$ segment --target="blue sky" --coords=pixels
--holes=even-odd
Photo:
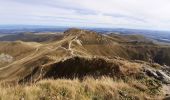
[[[0,24],[3,25],[19,24],[24,25],[41,25],[60,26],[81,27],[97,27],[120,28],[132,28],[153,29],[166,30],[170,30],[170,0],[0,0]]]

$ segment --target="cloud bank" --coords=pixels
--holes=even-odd
[[[97,27],[120,28],[136,28],[151,29],[170,30],[170,0],[0,0],[0,24],[14,24],[37,25],[51,25],[60,26],[81,27]]]

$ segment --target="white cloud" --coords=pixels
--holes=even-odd
[[[138,28],[161,29],[170,29],[170,0],[0,0],[0,23],[3,24],[29,24],[52,25],[60,25],[65,26],[63,25],[76,26],[100,27],[117,27]]]

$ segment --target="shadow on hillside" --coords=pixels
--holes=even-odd
[[[88,75],[89,76],[97,77],[103,75],[112,76],[118,74],[118,73],[121,74],[120,71],[119,66],[118,64],[114,64],[103,59],[95,58],[97,59],[88,59],[77,57],[73,57],[75,58],[68,59],[64,61],[62,61],[58,63],[51,65],[47,72],[44,76],[46,78],[55,78],[53,79],[60,78],[73,78],[77,77],[79,78],[83,78],[83,77]]]

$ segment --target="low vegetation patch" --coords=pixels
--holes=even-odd
[[[76,79],[66,79],[46,80],[42,80],[34,84],[26,85],[20,85],[10,86],[6,84],[1,84],[0,89],[0,100],[136,100],[151,99],[156,98],[156,99],[160,98],[161,94],[159,92],[157,93],[150,93],[150,86],[146,84],[150,84],[150,82],[145,84],[146,80],[143,85],[142,81],[133,80],[126,82],[122,80],[118,80],[111,78],[107,77],[103,77],[96,79],[91,77],[87,77],[82,80]],[[156,85],[153,85],[153,89],[154,87]]]

